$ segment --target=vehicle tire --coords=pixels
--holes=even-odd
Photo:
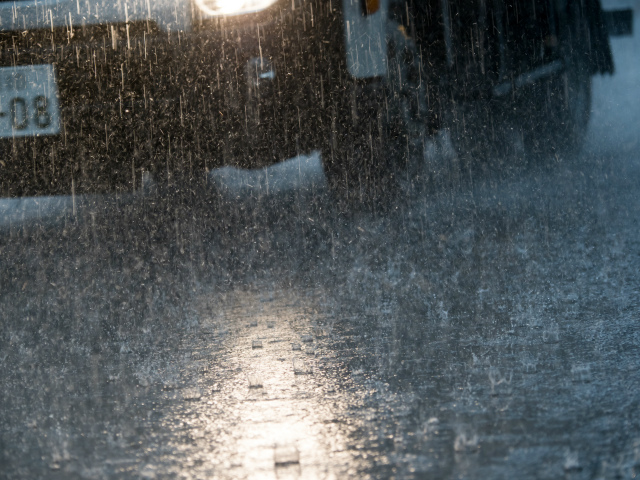
[[[448,114],[447,127],[453,147],[459,160],[461,169],[468,173],[478,169],[485,170],[493,165],[501,164],[503,159],[509,154],[514,142],[511,136],[507,133],[506,116],[498,105],[495,105],[488,99],[465,102],[457,102],[450,106]]]
[[[586,49],[589,44],[589,23],[581,10],[580,2],[573,1],[568,8],[569,24],[559,39],[559,53],[565,65],[561,72],[534,85],[522,101],[526,103],[521,110],[525,112],[523,126],[523,141],[525,150],[530,156],[542,158],[567,156],[579,151],[584,140],[588,125],[591,107],[591,78]]]
[[[323,150],[323,166],[330,189],[335,196],[350,207],[364,207],[373,208],[387,204],[398,195],[401,178],[410,174],[410,170],[421,158],[427,111],[427,102],[420,60],[414,41],[406,35],[404,28],[396,21],[387,21],[387,73],[385,77],[367,80],[351,79],[344,96],[335,104],[331,113],[331,129],[329,141]]]
[[[532,97],[533,107],[529,114],[523,128],[523,141],[526,153],[535,157],[566,156],[579,151],[584,139],[589,121],[591,105],[591,77],[584,67],[574,64],[569,64],[560,76],[546,80],[536,90],[536,94]]]

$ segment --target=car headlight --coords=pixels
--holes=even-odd
[[[195,0],[196,4],[204,14],[212,16],[229,16],[256,12],[263,10],[272,5],[279,0]]]

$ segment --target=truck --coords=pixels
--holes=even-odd
[[[112,0],[1,0],[0,5],[0,196],[42,195],[139,189],[145,180],[196,182],[213,168],[224,165],[259,168],[318,149],[329,186],[337,198],[353,204],[376,203],[392,197],[428,137],[445,128],[464,165],[479,165],[500,157],[508,145],[502,130],[516,128],[526,150],[537,155],[563,155],[581,145],[589,117],[592,74],[613,72],[613,62],[599,0]]]

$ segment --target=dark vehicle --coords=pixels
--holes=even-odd
[[[110,3],[36,0],[0,3],[0,77],[1,195],[10,196],[139,188],[146,171],[157,180],[205,178],[202,172],[224,164],[250,168],[262,167],[314,149],[321,149],[325,171],[333,191],[356,202],[394,191],[396,180],[420,149],[423,137],[447,127],[461,158],[481,163],[498,157],[509,145],[501,131],[505,123],[516,124],[526,150],[541,154],[561,154],[579,145],[589,117],[591,75],[614,70],[598,0],[501,1],[415,0],[126,0]]]

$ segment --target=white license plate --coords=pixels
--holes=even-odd
[[[60,119],[57,84],[53,65],[31,65],[33,66],[0,67],[0,137],[14,137],[52,135],[59,133],[60,129]]]

